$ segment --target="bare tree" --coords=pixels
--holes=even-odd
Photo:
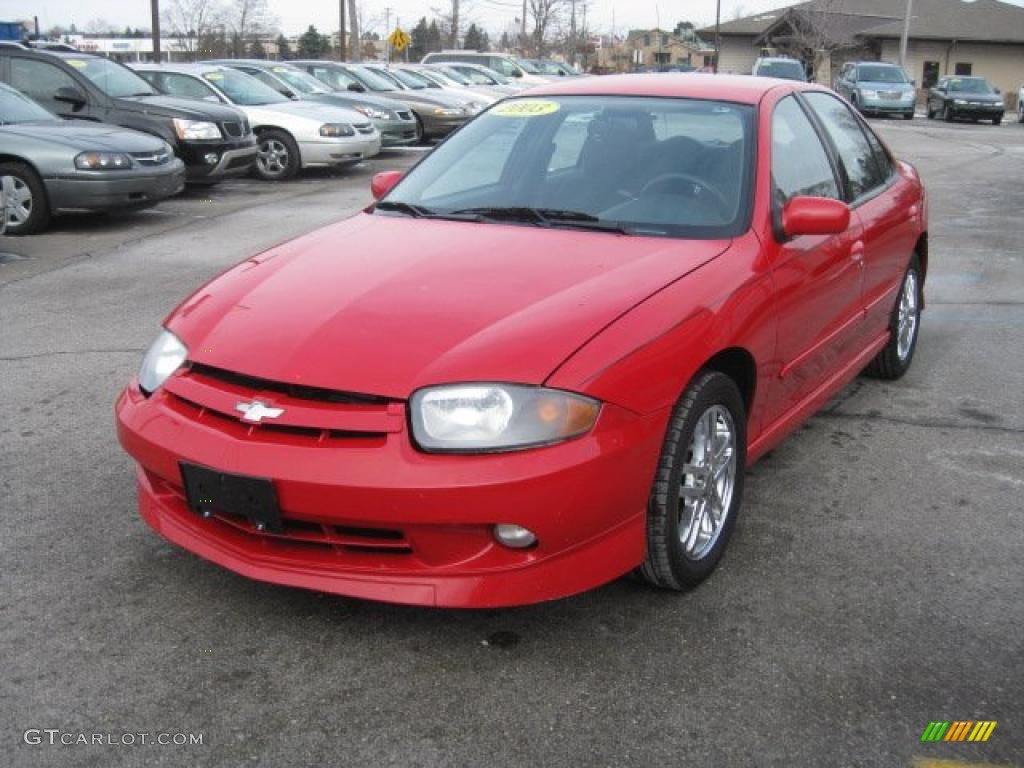
[[[550,35],[554,28],[558,26],[565,7],[566,0],[528,0],[527,8],[528,16],[533,22],[532,42],[535,56],[542,59],[545,54]]]
[[[223,9],[218,0],[171,0],[165,7],[162,20],[165,27],[176,39],[174,46],[180,51],[186,52],[194,59],[198,59],[199,41],[208,38],[220,23]]]
[[[820,67],[831,61],[831,56],[835,51],[856,46],[857,42],[850,28],[844,24],[846,17],[839,13],[840,0],[819,0],[809,8],[794,8],[789,13],[789,34],[786,38],[786,42],[793,52],[812,64],[815,74],[819,71]],[[826,81],[831,82],[831,72]]]
[[[244,56],[247,44],[251,39],[271,32],[277,25],[277,18],[270,12],[267,0],[233,0],[223,11],[223,19],[231,35],[233,52],[236,57]]]

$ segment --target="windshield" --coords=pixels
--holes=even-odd
[[[505,100],[475,119],[431,152],[377,205],[380,215],[436,216],[486,223],[515,221],[541,226],[564,226],[648,235],[699,238],[732,237],[744,231],[749,220],[753,137],[753,107],[731,103],[685,99],[590,96],[559,96]]]
[[[17,91],[0,83],[0,125],[39,121],[52,121],[58,118],[39,105]]]
[[[540,74],[540,73],[535,63],[529,60],[519,59],[516,62],[522,70],[530,74]]]
[[[327,87],[314,77],[291,67],[276,66],[272,68],[273,74],[301,93],[308,94],[328,93],[331,91]]]
[[[317,66],[312,68],[313,76],[336,90],[347,90],[350,85],[355,84],[359,84],[359,80],[344,70],[337,67],[324,66],[324,67]]]
[[[994,92],[992,87],[984,78],[954,78],[949,81],[949,91],[963,93],[990,94]]]
[[[485,78],[481,76],[479,80],[472,80],[464,74],[453,68],[447,67],[438,68],[444,73],[444,76],[460,85],[468,85],[476,83],[481,84],[488,84]]]
[[[148,82],[124,66],[107,59],[99,57],[88,57],[86,58],[64,58],[65,62],[80,72],[105,94],[114,98],[134,96],[153,95],[158,93]]]
[[[769,61],[761,62],[757,71],[757,76],[796,80],[805,80],[806,76],[802,64],[794,60],[792,61]]]
[[[418,69],[413,71],[417,76],[429,82],[430,86],[439,88],[456,86],[460,85],[443,74],[435,70],[422,70]]]
[[[388,70],[387,75],[397,79],[408,88],[415,90],[420,90],[431,86],[424,78],[423,78],[409,71],[398,69]]]
[[[512,84],[511,80],[503,74],[490,69],[476,68],[464,67],[459,70],[470,77],[480,77],[484,79],[474,81],[483,84],[491,84],[495,83],[503,85]]]
[[[253,77],[237,70],[227,68],[217,71],[207,72],[203,74],[204,79],[219,88],[234,104],[242,106],[255,106],[285,102],[289,99]]]
[[[890,83],[907,83],[908,79],[901,68],[890,66],[874,66],[868,65],[858,67],[858,81]]]
[[[556,62],[542,60],[537,62],[537,68],[541,74],[554,75],[562,76],[566,73],[563,70]]]
[[[364,67],[354,67],[349,70],[353,76],[357,78],[362,84],[371,90],[376,91],[394,91],[399,89],[398,85],[390,81],[379,74],[375,71]]]

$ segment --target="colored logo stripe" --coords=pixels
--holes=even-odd
[[[939,741],[952,742],[960,742],[964,741],[981,742],[987,741],[998,721],[931,721],[921,735],[921,742],[935,742]]]

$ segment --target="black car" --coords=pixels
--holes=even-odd
[[[1005,107],[1002,95],[984,77],[954,76],[947,76],[941,78],[928,94],[927,107],[927,117],[931,119],[938,117],[950,122],[958,118],[977,120],[991,120],[994,125],[999,125],[1004,117]]]
[[[0,43],[0,79],[60,117],[108,123],[152,134],[168,142],[185,164],[188,182],[215,183],[224,177],[246,174],[255,163],[257,149],[255,138],[245,116],[233,107],[161,95],[150,84],[126,67],[103,57],[80,52],[26,47],[22,44]]]

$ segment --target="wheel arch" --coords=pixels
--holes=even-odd
[[[48,210],[52,211],[51,201],[49,196],[50,192],[47,186],[46,179],[37,166],[27,158],[6,152],[0,152],[0,163],[13,162],[20,163],[29,167],[36,175],[40,182],[45,199],[44,201]]]
[[[253,126],[253,133],[256,138],[258,143],[260,139],[261,135],[269,131],[277,131],[286,134],[291,140],[295,146],[298,159],[298,168],[300,172],[303,167],[303,162],[302,149],[299,140],[293,131],[281,125],[271,124],[261,124],[259,127]]]
[[[926,231],[920,235],[914,249],[916,255],[920,266],[920,275],[921,309],[925,309],[925,298],[924,289],[926,282],[928,268],[929,246],[928,232]]]
[[[737,386],[743,399],[748,421],[753,408],[757,382],[757,366],[754,356],[746,349],[742,347],[729,347],[716,353],[711,357],[700,367],[700,371],[709,370],[719,372],[731,378]]]

